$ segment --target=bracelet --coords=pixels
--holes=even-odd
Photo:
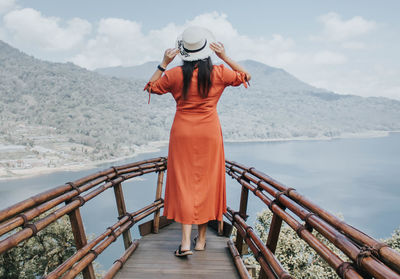
[[[165,72],[163,71],[167,70],[159,65],[157,67],[161,72]]]

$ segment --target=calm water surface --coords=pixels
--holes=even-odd
[[[259,169],[286,185],[292,187],[332,213],[342,214],[347,222],[374,237],[379,238],[390,236],[391,232],[400,226],[400,133],[392,133],[388,137],[359,139],[338,139],[327,141],[300,141],[244,143],[225,143],[226,158]],[[42,191],[82,177],[99,170],[107,168],[109,164],[93,169],[76,172],[63,171],[31,178],[5,181],[0,181],[0,209]],[[115,223],[117,214],[113,190],[109,190],[85,204],[81,210],[87,234],[97,235],[104,232],[105,228]],[[155,196],[156,174],[149,174],[124,183],[124,192],[128,211],[134,211],[153,201]],[[97,260],[107,269],[122,252],[122,239],[120,239],[102,253]],[[238,183],[227,177],[227,200],[230,207],[237,209],[239,204],[240,188]],[[249,210],[250,216],[249,223],[254,223],[256,213],[266,207],[255,197],[250,194]],[[114,163],[116,165],[148,158],[168,155],[166,147],[157,152],[140,155],[132,159]],[[139,238],[136,225],[132,237]]]

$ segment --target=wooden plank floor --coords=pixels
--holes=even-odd
[[[194,254],[185,258],[178,258],[173,255],[173,251],[179,246],[181,234],[180,224],[174,223],[166,227],[162,228],[158,234],[150,234],[145,236],[140,239],[139,247],[128,260],[114,278],[122,279],[139,278],[172,278],[176,279],[183,278],[240,278],[238,274],[227,245],[228,238],[217,236],[216,232],[212,229],[208,228],[207,235],[207,245],[205,251],[194,251],[193,249]],[[192,240],[197,234],[197,229],[193,225],[192,236]]]

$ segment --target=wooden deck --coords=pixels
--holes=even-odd
[[[208,228],[207,235],[207,245],[205,251],[194,251],[193,249],[194,254],[185,258],[178,258],[173,255],[173,251],[179,246],[181,234],[180,224],[174,223],[161,229],[158,234],[150,234],[142,237],[138,248],[128,260],[114,278],[122,279],[141,278],[172,278],[176,279],[183,278],[240,278],[232,259],[231,255],[227,246],[228,237],[218,236],[213,229]],[[192,235],[192,240],[197,234],[197,226],[193,226]]]

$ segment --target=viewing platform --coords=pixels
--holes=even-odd
[[[98,257],[121,236],[125,248],[102,278],[252,278],[255,266],[246,266],[243,261],[244,255],[250,251],[261,268],[257,278],[285,279],[294,278],[283,266],[275,254],[280,236],[283,221],[298,235],[296,241],[308,244],[340,278],[353,279],[369,278],[386,279],[400,279],[400,254],[383,243],[369,236],[341,220],[300,194],[294,188],[288,187],[252,167],[247,167],[238,163],[227,160],[225,165],[227,175],[236,180],[241,188],[239,208],[233,209],[228,205],[224,221],[210,221],[208,226],[206,251],[198,251],[184,259],[173,256],[173,251],[178,248],[181,236],[180,225],[160,217],[160,209],[165,205],[162,196],[165,172],[167,168],[167,158],[161,157],[119,166],[115,166],[43,192],[0,211],[0,256],[15,249],[24,249],[23,243],[43,233],[43,229],[67,215],[75,244],[73,254],[52,268],[36,275],[46,279],[57,278],[69,279],[82,274],[84,279],[96,279],[93,260]],[[115,223],[89,240],[86,235],[80,211],[86,203],[112,189],[115,197],[116,210]],[[157,173],[154,198],[148,205],[133,212],[128,212],[125,203],[123,186],[126,181],[150,173]],[[248,198],[251,193],[257,197],[272,214],[271,223],[267,232],[267,240],[263,241],[254,229],[246,223],[248,216],[247,208]],[[142,238],[133,240],[131,234],[131,228],[137,224]],[[153,216],[151,221],[141,222],[146,216]],[[90,218],[101,220],[101,214],[96,214]],[[191,238],[196,236],[196,225]],[[237,229],[232,236],[233,227]],[[337,249],[328,248],[334,245]]]
[[[140,239],[140,244],[136,250],[124,265],[114,278],[120,279],[141,278],[152,278],[156,279],[161,278],[169,279],[184,278],[240,278],[233,261],[227,243],[230,238],[223,236],[218,236],[215,230],[209,228],[207,232],[207,243],[205,251],[194,251],[193,255],[183,258],[174,257],[173,253],[180,244],[181,235],[180,224],[174,222],[161,229],[158,234],[148,234]],[[197,235],[197,229],[193,225],[192,238]]]

